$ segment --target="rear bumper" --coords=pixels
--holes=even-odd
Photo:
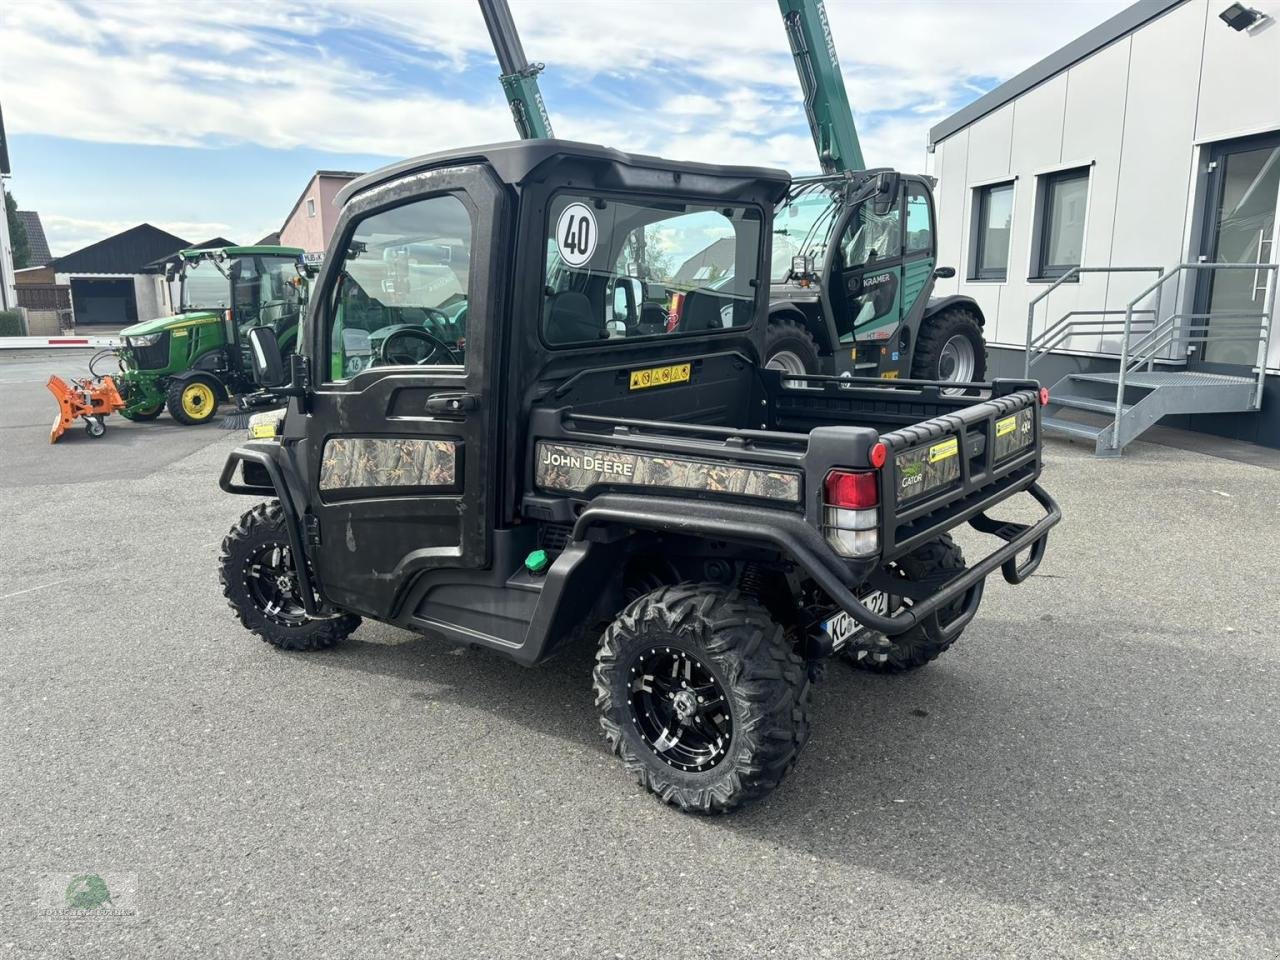
[[[1061,510],[1051,496],[1033,481],[1024,488],[1043,508],[1045,515],[1032,525],[997,521],[978,511],[966,519],[973,528],[1005,541],[997,549],[944,584],[924,584],[920,596],[910,598],[913,605],[889,616],[869,609],[856,595],[867,584],[901,595],[905,592],[902,580],[890,580],[879,568],[882,558],[863,561],[843,561],[830,548],[820,533],[797,513],[709,501],[693,501],[624,494],[605,494],[593,499],[575,522],[574,540],[588,539],[592,527],[643,529],[773,547],[797,562],[834,603],[859,623],[876,632],[894,637],[922,623],[943,637],[958,634],[976,614],[986,577],[999,567],[1010,584],[1020,584],[1037,569],[1046,550],[1048,531],[1061,520]],[[945,623],[939,622],[938,611],[962,600],[960,611]],[[1018,562],[1019,553],[1031,551],[1025,560]]]

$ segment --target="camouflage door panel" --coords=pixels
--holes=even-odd
[[[319,484],[321,490],[388,487],[425,487],[456,488],[458,442],[450,440],[407,438],[360,438],[340,437],[327,440],[322,457]]]
[[[801,477],[799,473],[724,463],[542,441],[537,444],[535,482],[539,488],[551,491],[580,493],[601,484],[707,491],[799,503],[801,496]]]

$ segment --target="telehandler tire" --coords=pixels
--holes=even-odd
[[[816,342],[804,325],[791,317],[783,316],[770,319],[766,330],[765,369],[778,369],[785,374],[799,375],[804,374],[818,374],[820,370],[819,350]]]
[[[808,706],[810,683],[806,665],[787,641],[783,629],[758,602],[716,583],[688,583],[656,589],[632,601],[604,631],[596,659],[593,688],[607,745],[641,786],[683,811],[720,814],[772,791],[795,763],[809,736]]]
[[[222,389],[216,380],[210,376],[200,374],[191,377],[173,381],[168,385],[166,405],[171,416],[177,421],[185,425],[198,425],[210,422],[216,414]]]
[[[357,615],[347,614],[328,619],[310,619],[304,610],[293,565],[283,512],[277,500],[257,505],[245,513],[222,541],[220,564],[220,578],[224,596],[242,624],[268,643],[285,650],[308,651],[329,647],[350,635],[362,621]]]
[[[957,305],[925,319],[920,329],[913,356],[911,376],[916,379],[968,382],[984,381],[987,375],[987,361],[986,346],[978,316],[971,310]]]
[[[886,674],[906,672],[923,666],[935,659],[948,649],[958,637],[947,640],[937,636],[926,625],[919,625],[893,638],[879,637],[879,647],[868,651],[864,646],[841,653],[841,657],[857,669]],[[948,578],[964,570],[966,566],[962,550],[949,535],[944,534],[897,561],[894,568],[897,574],[911,581],[920,581],[942,575]],[[958,613],[963,601],[959,600],[939,611],[939,617],[944,624]]]

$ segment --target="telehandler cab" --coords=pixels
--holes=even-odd
[[[219,480],[223,490],[260,498],[223,540],[219,570],[224,593],[243,626],[284,650],[315,650],[343,640],[367,617],[536,665],[582,638],[598,644],[594,694],[607,744],[645,788],[685,810],[720,812],[776,787],[809,737],[809,682],[823,659],[837,655],[859,668],[890,673],[922,666],[947,649],[975,617],[989,573],[1020,584],[1037,568],[1060,510],[1039,484],[1041,391],[1033,381],[981,384],[989,398],[945,394],[940,383],[795,375],[763,368],[774,205],[791,186],[783,171],[675,162],[555,139],[459,149],[398,163],[349,184],[297,354],[286,363],[270,327],[249,330],[256,376],[289,407],[256,417],[251,440],[231,453]],[[633,301],[633,266],[642,249],[650,259],[646,280],[684,298],[678,324]],[[733,276],[706,283],[684,264],[711,239],[722,246]],[[949,531],[965,523],[995,538],[992,551],[968,567]],[[986,511],[1024,491],[1044,510],[1034,524],[992,519]]]

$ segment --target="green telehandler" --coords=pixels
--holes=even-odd
[[[805,112],[823,173],[796,180],[776,211],[770,275],[769,327],[764,365],[789,374],[949,381],[953,393],[969,392],[965,385],[986,377],[985,318],[977,302],[966,296],[932,297],[935,280],[955,276],[954,267],[937,265],[933,178],[882,168],[866,168],[823,0],[777,0],[804,96]],[[526,62],[506,0],[479,0],[503,73],[501,80],[522,139],[552,137],[536,76],[543,65]],[[687,290],[674,293],[647,282],[646,251],[641,245],[634,258],[636,276],[620,281],[619,322],[666,309],[670,325],[678,324]],[[732,282],[732,263],[719,262],[714,244],[698,255],[705,289]],[[541,117],[544,127],[522,122],[521,118]]]
[[[120,372],[110,372],[126,404],[120,414],[133,421],[155,420],[166,407],[173,419],[187,426],[207,423],[214,417],[220,402],[255,390],[247,331],[256,326],[270,326],[288,352],[293,350],[308,288],[302,249],[277,246],[228,247],[181,250],[178,269],[165,276],[180,280],[180,313],[137,323],[121,331],[122,346],[96,354],[89,364],[92,375],[109,359],[114,359]]]

